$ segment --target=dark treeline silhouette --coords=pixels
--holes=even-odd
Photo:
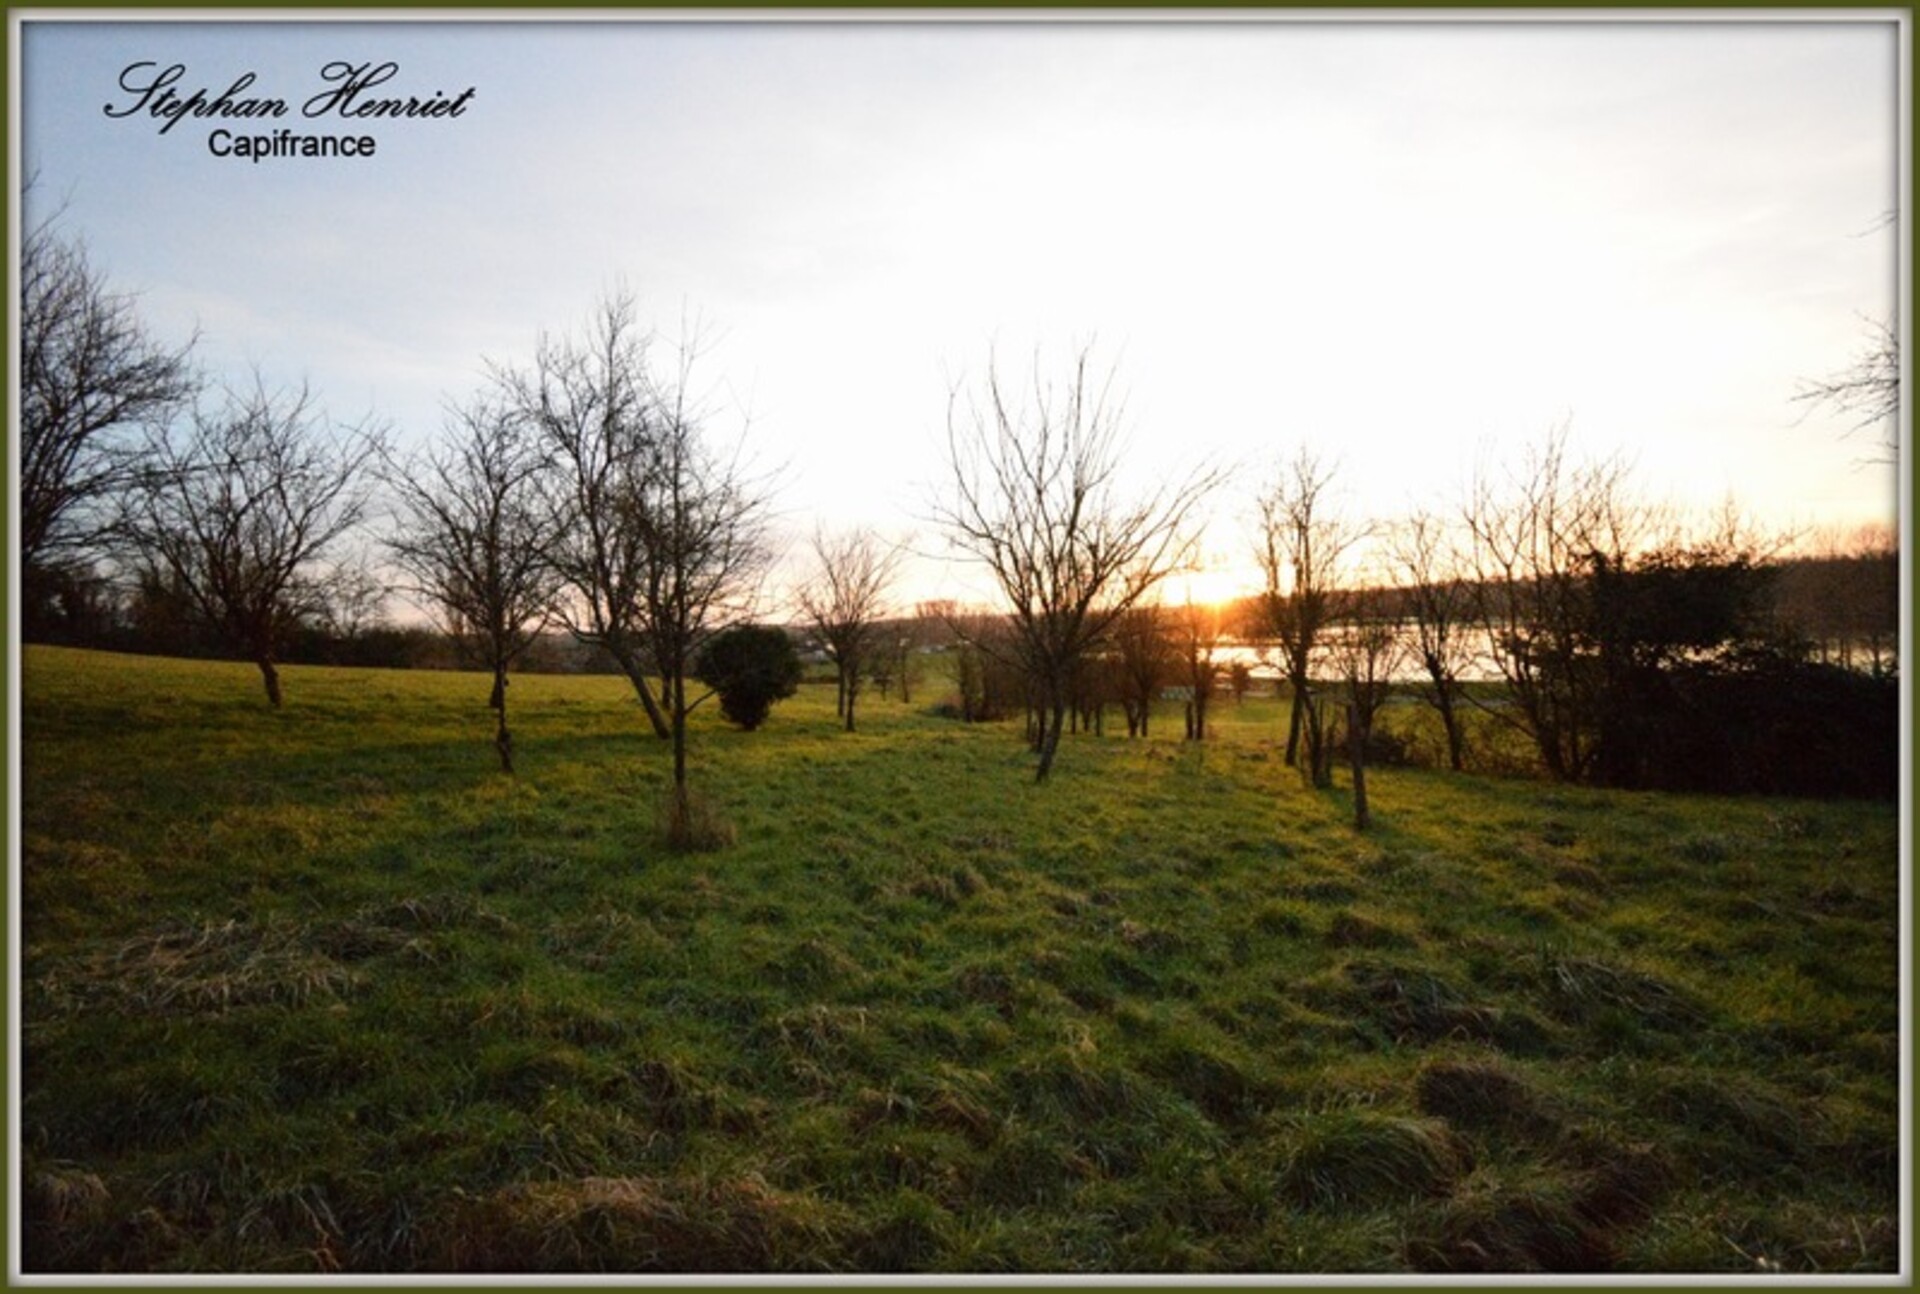
[[[1827,554],[1775,557],[1765,565],[1770,578],[1761,595],[1768,621],[1775,633],[1800,644],[1800,648],[1816,660],[1869,674],[1893,672],[1897,667],[1899,619],[1899,554],[1890,546],[1841,555]],[[1412,626],[1419,619],[1418,589],[1402,585],[1374,585],[1353,589],[1347,596],[1354,615]],[[1252,595],[1225,603],[1220,611],[1230,640],[1251,644],[1261,639],[1259,596]],[[1463,586],[1468,598],[1476,592],[1470,581]]]

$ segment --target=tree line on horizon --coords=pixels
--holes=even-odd
[[[954,653],[959,718],[1024,712],[1038,781],[1050,776],[1064,734],[1118,703],[1133,734],[1145,735],[1152,698],[1176,687],[1187,700],[1187,736],[1205,739],[1207,702],[1232,673],[1219,651],[1230,636],[1260,644],[1288,696],[1284,760],[1323,787],[1344,750],[1360,791],[1375,715],[1392,692],[1412,691],[1438,716],[1452,769],[1465,767],[1464,715],[1473,708],[1527,739],[1550,778],[1610,785],[1855,794],[1888,794],[1897,760],[1897,551],[1890,533],[1810,560],[1726,517],[1704,531],[1637,497],[1619,460],[1575,461],[1560,427],[1503,472],[1482,472],[1452,504],[1376,524],[1339,509],[1333,467],[1307,447],[1277,465],[1259,493],[1249,537],[1263,587],[1226,611],[1167,603],[1169,579],[1194,565],[1201,508],[1228,475],[1213,465],[1139,491],[1121,480],[1123,410],[1114,381],[1084,349],[1058,370],[1009,376],[990,358],[982,379],[948,397],[948,477],[933,518],[958,555],[987,570],[1001,597],[991,609],[894,605],[900,550],[869,531],[818,531],[790,619],[834,666],[837,716],[851,732],[864,686],[910,685],[909,645],[938,641]],[[770,486],[710,434],[715,417],[695,388],[698,338],[669,343],[640,324],[630,295],[608,295],[579,334],[542,336],[527,361],[489,363],[480,389],[448,405],[438,439],[406,453],[375,422],[335,423],[303,387],[208,388],[192,367],[193,343],[161,345],[73,241],[47,222],[23,240],[20,493],[23,633],[29,639],[232,654],[257,665],[269,704],[281,705],[280,662],[317,653],[348,663],[433,653],[487,670],[501,768],[513,771],[508,676],[553,651],[556,630],[587,660],[627,678],[651,732],[672,747],[672,821],[696,816],[687,778],[687,716],[766,664],[719,666],[708,648],[722,633],[766,619],[765,581],[774,561]],[[377,609],[396,586],[434,614],[433,632],[394,627]]]

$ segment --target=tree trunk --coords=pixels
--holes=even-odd
[[[1329,731],[1324,702],[1316,698],[1309,698],[1306,708],[1304,740],[1306,748],[1307,766],[1310,783],[1315,789],[1324,790],[1332,786],[1333,746],[1332,735]]]
[[[1358,707],[1350,704],[1347,708],[1348,750],[1352,774],[1356,831],[1367,831],[1370,826],[1370,821],[1365,776],[1365,732],[1361,724]]]
[[[676,792],[684,807],[687,778],[687,713],[684,678],[676,676],[668,682],[666,690],[669,694],[671,713],[671,725],[670,730],[673,752],[673,770]]]
[[[270,653],[262,652],[256,655],[256,663],[262,675],[266,694],[271,706],[277,709],[282,707],[283,698],[279,674]]]
[[[1450,769],[1457,773],[1463,771],[1464,761],[1464,743],[1460,717],[1451,695],[1445,696],[1440,710],[1447,741]]]
[[[1036,782],[1044,782],[1049,776],[1059,744],[1066,716],[1066,706],[1063,700],[1054,700],[1048,709],[1040,711],[1041,731],[1039,746],[1040,761],[1037,769]]]
[[[1287,766],[1298,767],[1298,757],[1303,728],[1306,717],[1304,712],[1307,701],[1307,689],[1303,680],[1293,679],[1289,681],[1292,698],[1290,709],[1289,728],[1284,761]]]
[[[505,669],[500,667],[495,674],[492,703],[497,715],[495,745],[501,761],[502,771],[510,776],[514,773],[512,758],[512,741],[507,722],[506,695],[507,683]]]
[[[624,643],[607,642],[605,644],[620,666],[634,688],[656,736],[662,739],[670,739],[672,730],[654,697],[644,670],[633,651]]]

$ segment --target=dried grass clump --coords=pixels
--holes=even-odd
[[[1014,1102],[1034,1120],[1048,1124],[1088,1125],[1104,1119],[1117,1119],[1135,1126],[1143,1126],[1151,1120],[1152,1092],[1132,1072],[1086,1049],[1066,1044],[1016,1066],[1007,1078]]]
[[[40,978],[36,986],[55,1010],[107,1008],[153,1013],[220,1013],[243,1006],[274,1005],[302,1006],[313,999],[333,999],[357,986],[358,976],[309,942],[306,930],[285,924],[231,920],[187,923],[83,953]]]
[[[1811,1142],[1812,1110],[1779,1088],[1765,1081],[1718,1071],[1668,1069],[1657,1072],[1646,1106],[1680,1128],[1706,1136],[1729,1157],[1759,1166],[1794,1161],[1806,1152]]]
[[[1698,1023],[1706,1017],[1705,1009],[1683,988],[1647,972],[1594,957],[1580,956],[1546,949],[1536,953],[1531,971],[1552,1013],[1575,1023],[1590,1023],[1606,1012],[1618,1012],[1653,1027],[1676,1028]]]
[[[816,1060],[835,1061],[842,1059],[851,1045],[868,1030],[871,1015],[866,1008],[825,1003],[815,1003],[783,1012],[772,1018],[773,1033],[778,1045],[790,1051]]]
[[[1339,1014],[1373,1023],[1398,1042],[1426,1044],[1449,1039],[1490,1043],[1509,1050],[1525,1051],[1537,1047],[1544,1033],[1539,1023],[1526,1013],[1472,1000],[1447,978],[1423,968],[1365,956],[1346,966],[1343,983],[1322,990],[1328,1007]]]
[[[663,847],[675,853],[700,853],[721,851],[734,845],[737,840],[737,828],[727,820],[713,801],[701,792],[688,787],[669,786],[660,797],[655,814],[656,835]]]
[[[29,1225],[61,1227],[91,1222],[103,1215],[110,1197],[109,1189],[98,1175],[70,1164],[55,1164],[30,1171],[27,1175],[23,1215]]]
[[[982,1075],[975,1079],[965,1077],[940,1079],[935,1082],[922,1107],[925,1121],[934,1127],[957,1133],[967,1138],[976,1148],[989,1144],[999,1133],[1002,1121],[989,1103],[991,1080]]]
[[[1537,1134],[1548,1130],[1555,1124],[1546,1101],[1529,1082],[1492,1057],[1481,1059],[1431,1059],[1422,1066],[1415,1079],[1416,1100],[1419,1110],[1466,1128],[1491,1129],[1520,1134]]]
[[[1582,1213],[1572,1193],[1559,1183],[1544,1182],[1525,1188],[1489,1183],[1471,1183],[1447,1201],[1430,1227],[1408,1239],[1404,1252],[1409,1266],[1421,1271],[1459,1273],[1595,1273],[1612,1271],[1618,1261],[1610,1232]]]
[[[1329,945],[1335,947],[1384,948],[1411,946],[1414,941],[1404,932],[1355,912],[1343,910],[1335,914],[1329,925],[1325,938]]]
[[[1443,1120],[1392,1115],[1363,1109],[1340,1109],[1294,1119],[1281,1159],[1280,1182],[1284,1192],[1303,1207],[1372,1208],[1443,1194],[1470,1168],[1470,1154],[1464,1142]]]
[[[440,1259],[447,1271],[460,1272],[744,1273],[829,1270],[836,1262],[846,1221],[835,1209],[810,1197],[775,1191],[757,1176],[726,1180],[587,1177],[563,1181],[522,1183],[464,1203],[457,1210]]]
[[[111,1194],[101,1177],[72,1163],[56,1162],[24,1167],[21,1217],[23,1245],[19,1257],[25,1271],[83,1271],[100,1269],[99,1246],[112,1235]]]
[[[857,983],[867,978],[863,968],[850,954],[833,944],[818,938],[809,938],[796,945],[785,947],[761,962],[760,980],[797,990],[816,991],[831,985]]]

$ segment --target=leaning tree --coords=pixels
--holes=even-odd
[[[1220,474],[1207,469],[1129,497],[1119,482],[1122,408],[1112,389],[1112,373],[1096,375],[1085,349],[1075,356],[1062,383],[1049,380],[1036,357],[1031,386],[1025,393],[1003,381],[993,361],[976,391],[951,393],[947,418],[952,490],[936,504],[936,515],[955,547],[987,568],[1008,607],[1015,652],[1034,690],[1038,719],[1033,732],[1038,781],[1046,780],[1054,764],[1075,674],[1115,621],[1173,572],[1191,563],[1198,537],[1190,523]]]
[[[642,532],[628,523],[655,474],[660,437],[662,397],[650,367],[651,334],[636,323],[633,299],[617,294],[602,302],[584,338],[542,338],[531,369],[500,368],[494,375],[539,438],[549,466],[542,487],[557,523],[547,553],[569,594],[559,603],[560,618],[578,642],[605,650],[627,676],[657,737],[670,738],[673,730],[650,681],[645,606],[651,563]]]
[[[283,703],[277,660],[284,636],[324,597],[327,559],[340,540],[363,519],[368,503],[366,467],[384,442],[381,433],[367,426],[335,427],[316,409],[308,387],[270,392],[257,377],[252,391],[227,391],[221,408],[197,411],[182,427],[159,427],[149,437],[146,463],[125,499],[119,529],[143,563],[168,574],[203,619],[259,668],[270,705]]]

